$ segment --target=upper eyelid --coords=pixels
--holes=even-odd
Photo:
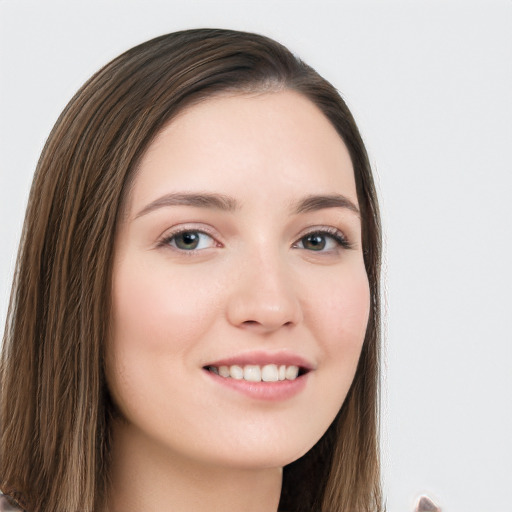
[[[199,227],[186,225],[182,227],[167,228],[160,237],[173,236],[184,232],[191,231],[203,233],[213,237],[217,236],[212,228],[206,227]],[[333,226],[312,226],[301,231],[297,238],[298,239],[313,233],[341,234],[344,238],[348,238],[343,230]]]
[[[345,232],[345,231],[336,227],[332,226],[314,226],[305,229],[301,233],[296,240],[299,240],[308,235],[317,233],[330,235],[333,236],[337,235],[341,237],[348,242],[350,238]]]
[[[313,226],[304,229],[303,232],[300,236],[303,236],[312,233],[335,233],[344,234],[343,230],[333,226]]]
[[[158,237],[160,240],[170,238],[184,232],[197,232],[205,234],[215,239],[219,238],[218,232],[211,227],[203,225],[202,223],[200,227],[194,224],[196,223],[192,223],[188,224],[180,224],[176,226],[167,229]]]

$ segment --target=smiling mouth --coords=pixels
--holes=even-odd
[[[215,366],[209,365],[204,367],[204,369],[226,379],[243,380],[251,382],[268,382],[293,381],[310,371],[308,369],[294,365],[280,365],[276,364],[256,365],[234,365],[226,366],[228,365]]]

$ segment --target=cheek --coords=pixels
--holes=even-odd
[[[326,280],[324,287],[319,287],[317,292],[309,297],[314,305],[310,305],[310,309],[314,310],[311,316],[314,322],[313,328],[319,332],[324,344],[336,353],[336,347],[349,346],[353,345],[360,348],[363,343],[369,316],[370,306],[370,293],[368,279],[364,267],[350,271],[346,271],[339,280],[335,279]]]
[[[216,289],[204,285],[209,281],[196,274],[192,279],[186,272],[170,272],[163,264],[160,269],[156,266],[135,265],[128,262],[119,265],[114,277],[113,292],[113,314],[114,340],[125,346],[129,340],[145,351],[162,349],[168,351],[170,343],[177,352],[190,346],[191,340],[197,339],[200,334],[208,328],[209,321],[214,317]]]
[[[317,293],[310,296],[311,303],[309,307],[311,312],[309,330],[314,333],[318,345],[322,348],[325,376],[330,382],[326,386],[333,394],[340,406],[353,379],[365,337],[368,322],[370,307],[370,293],[368,279],[363,266],[345,273],[339,280],[326,280],[325,286],[319,288]]]
[[[107,376],[111,390],[118,404],[136,396],[144,397],[144,393],[154,394],[154,381],[168,387],[169,373],[185,379],[183,372],[189,371],[188,362],[194,360],[190,355],[197,349],[217,317],[218,302],[215,298],[218,292],[213,285],[207,286],[208,281],[196,272],[195,277],[186,272],[170,272],[166,265],[142,265],[135,261],[125,260],[116,264],[112,291],[113,309],[111,335],[107,353]]]

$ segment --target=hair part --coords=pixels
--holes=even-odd
[[[112,406],[105,380],[104,353],[109,331],[114,236],[139,162],[147,147],[163,127],[189,106],[218,94],[267,92],[290,89],[310,99],[332,123],[349,150],[353,165],[362,223],[362,242],[372,301],[367,331],[355,378],[341,410],[323,437],[305,456],[284,468],[280,508],[289,512],[381,511],[378,439],[380,290],[379,279],[381,244],[379,210],[367,153],[351,113],[334,87],[280,44],[260,35],[227,30],[197,29],[161,36],[129,50],[101,69],[79,90],[58,119],[46,143],[34,176],[19,250],[0,363],[0,488],[32,512],[92,512],[103,508],[108,490],[110,418]]]

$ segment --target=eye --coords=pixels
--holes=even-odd
[[[161,245],[168,245],[182,251],[189,251],[200,250],[215,247],[216,243],[212,236],[199,230],[184,230],[166,237],[162,242]]]
[[[344,235],[337,229],[322,230],[311,232],[299,239],[294,247],[316,252],[326,252],[333,251],[340,247],[347,248],[347,249],[352,247]]]

